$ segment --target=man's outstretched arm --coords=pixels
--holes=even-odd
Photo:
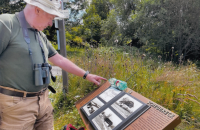
[[[49,61],[53,63],[54,65],[58,66],[67,72],[71,73],[78,76],[83,77],[86,72],[86,71],[82,69],[66,58],[57,53],[57,54],[49,58]],[[96,85],[100,85],[101,80],[108,80],[104,78],[93,74],[88,74],[86,78],[87,80],[96,84]]]

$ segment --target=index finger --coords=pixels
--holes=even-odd
[[[108,79],[98,76],[98,79],[105,80],[106,81]]]

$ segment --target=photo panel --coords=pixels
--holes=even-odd
[[[141,107],[142,107],[143,104],[138,101],[132,97],[126,94],[123,96],[114,103],[111,105],[115,110],[125,118],[129,117],[130,115]]]
[[[109,88],[101,94],[98,96],[106,102],[108,102],[120,93],[121,91],[112,87]]]
[[[93,123],[97,130],[112,130],[123,121],[111,110],[112,109],[107,108],[95,117],[92,120]]]
[[[94,98],[94,99],[87,103],[83,108],[83,109],[86,113],[88,116],[89,116],[104,105],[105,104],[98,99],[99,98]]]

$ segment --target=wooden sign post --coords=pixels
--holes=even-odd
[[[126,93],[128,93],[136,98],[141,101],[150,106],[150,109],[149,109],[135,120],[129,125],[124,129],[126,130],[167,130],[171,130],[175,128],[181,121],[180,117],[176,114],[159,105],[136,92],[128,88],[126,89]],[[81,110],[81,106],[82,107],[88,102],[95,97],[100,94],[105,90],[110,87],[110,83],[108,81],[100,87],[90,93],[83,98],[76,102],[76,106],[87,129],[89,130],[93,130],[94,128],[88,120],[85,115]]]

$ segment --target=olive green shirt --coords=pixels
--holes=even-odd
[[[35,79],[34,78],[34,72],[33,70],[31,58],[29,54],[28,45],[24,39],[23,33],[21,28],[20,23],[16,14],[3,14],[1,15],[0,16],[0,85],[2,86],[14,88],[19,90],[23,90],[29,92],[37,92],[41,90],[44,86],[35,86],[34,83]],[[31,28],[29,24],[27,23],[28,32],[30,39],[30,47],[32,51],[32,55],[34,64],[39,64],[44,63],[44,60],[42,54],[41,48],[35,34],[35,30]],[[46,36],[42,33],[40,37],[41,40],[44,47],[44,51],[46,59],[47,62],[49,58],[53,56],[58,52],[52,47],[52,46],[50,42],[47,40]]]

